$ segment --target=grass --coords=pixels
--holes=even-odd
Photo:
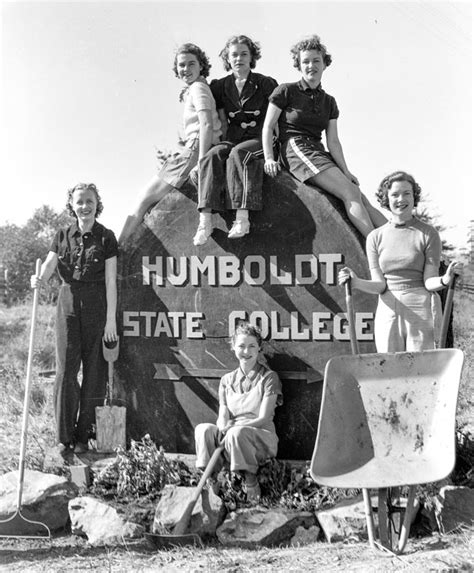
[[[0,571],[82,571],[86,569],[102,571],[220,571],[224,572],[317,571],[323,572],[339,570],[367,572],[376,571],[471,571],[474,560],[473,537],[474,527],[449,536],[436,534],[420,539],[410,538],[407,553],[397,557],[373,552],[367,544],[350,540],[346,543],[331,544],[316,542],[304,547],[245,550],[210,546],[202,549],[186,548],[168,551],[157,551],[142,541],[127,543],[113,549],[92,548],[84,540],[68,535],[58,536],[46,544],[36,541],[0,541]],[[30,323],[31,303],[10,308],[0,307],[0,418],[3,422],[0,436],[0,474],[17,468]],[[26,464],[29,468],[42,470],[46,451],[54,444],[54,422],[52,402],[53,379],[39,373],[54,369],[54,307],[45,305],[39,307],[37,323],[37,337],[34,358],[34,370],[29,417],[29,435]],[[454,333],[455,345],[465,351],[465,361],[460,388],[457,417],[458,428],[467,435],[472,434],[474,358],[474,297],[456,290],[454,310]]]

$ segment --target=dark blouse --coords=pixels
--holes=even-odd
[[[72,283],[77,281],[86,282],[105,282],[105,260],[118,255],[118,245],[114,233],[96,221],[93,226],[91,231],[82,234],[76,222],[67,228],[58,230],[49,249],[58,254],[58,271],[62,280],[67,283]]]
[[[311,89],[302,78],[299,82],[282,84],[275,89],[270,97],[270,102],[282,110],[279,120],[279,140],[285,142],[294,137],[303,136],[321,142],[322,132],[327,129],[330,120],[339,118],[339,111],[335,99],[324,91],[320,85],[315,89]]]
[[[232,74],[211,82],[210,87],[215,100],[217,109],[224,109],[228,122],[228,127],[226,139],[234,144],[256,138],[260,138],[270,95],[278,84],[273,78],[251,71],[248,76],[240,95],[235,84],[235,78]]]

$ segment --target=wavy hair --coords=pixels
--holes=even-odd
[[[234,44],[246,44],[250,52],[251,56],[250,69],[255,69],[257,60],[261,58],[261,50],[259,42],[255,42],[245,35],[234,35],[229,38],[218,56],[222,59],[225,71],[231,71],[231,66],[229,62],[229,47]]]
[[[97,202],[97,206],[95,216],[96,218],[102,213],[103,209],[103,204],[98,190],[95,184],[91,183],[78,183],[67,191],[67,198],[66,209],[69,215],[73,217],[78,218],[77,217],[72,207],[73,197],[73,193],[77,190],[91,190],[94,194],[96,198]]]
[[[384,177],[384,178],[381,182],[375,195],[382,208],[389,209],[388,193],[393,183],[398,182],[405,181],[411,184],[413,190],[414,206],[416,207],[420,200],[421,194],[421,187],[416,181],[413,176],[404,171],[396,171]]]
[[[243,320],[238,322],[235,329],[230,341],[232,348],[235,344],[238,335],[247,335],[255,337],[257,341],[259,348],[261,348],[263,342],[263,338],[260,329],[249,322]]]
[[[177,59],[180,54],[188,53],[195,55],[201,68],[200,75],[204,77],[204,78],[208,77],[211,67],[209,59],[204,51],[196,45],[192,43],[185,43],[177,48],[174,59],[173,68],[172,68],[174,72],[176,77],[179,77],[177,66]]]
[[[301,71],[300,59],[300,55],[301,51],[315,50],[321,53],[323,57],[323,61],[326,67],[330,65],[332,61],[332,56],[329,54],[325,45],[321,43],[320,37],[317,35],[313,35],[308,37],[301,40],[297,43],[291,48],[290,52],[292,56],[293,62],[294,67]]]

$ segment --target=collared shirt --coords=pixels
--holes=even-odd
[[[270,102],[282,110],[279,120],[279,140],[285,142],[294,137],[303,136],[321,142],[322,132],[327,129],[330,120],[339,118],[339,111],[335,99],[324,91],[320,85],[315,89],[310,88],[305,80],[301,78],[299,82],[282,84],[275,89],[270,97]]]
[[[65,283],[84,282],[105,282],[105,260],[118,255],[118,245],[114,233],[96,221],[90,231],[82,234],[76,222],[65,229],[61,229],[56,233],[49,250],[58,254],[58,271],[61,278]]]
[[[228,408],[232,420],[249,420],[258,417],[260,407],[264,397],[273,395],[277,396],[276,406],[283,404],[282,391],[282,385],[277,373],[271,370],[263,364],[257,363],[254,369],[246,376],[239,367],[235,370],[224,375],[221,379],[219,387],[219,402]],[[274,431],[273,415],[262,428]]]
[[[250,71],[246,81],[240,94],[237,88],[234,75],[230,74],[220,79],[212,81],[210,85],[216,104],[217,109],[223,109],[229,123],[226,136],[226,140],[235,144],[251,139],[260,138],[270,95],[278,84],[272,77]]]
[[[212,144],[217,144],[222,133],[220,120],[217,113],[216,105],[207,81],[201,75],[200,78],[184,89],[181,95],[184,103],[183,116],[183,127],[186,147],[194,147],[196,139],[199,139],[200,131],[199,111],[210,111],[212,123]]]

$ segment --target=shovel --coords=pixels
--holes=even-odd
[[[126,407],[112,406],[113,386],[113,363],[117,360],[119,353],[119,341],[108,342],[103,339],[102,341],[103,355],[108,364],[108,379],[106,395],[104,402],[104,406],[95,408],[96,418],[96,443],[98,452],[107,453],[113,452],[119,447],[126,448]]]
[[[25,458],[28,429],[28,419],[31,389],[31,385],[33,358],[35,341],[36,319],[38,302],[39,288],[34,288],[33,303],[28,355],[26,379],[24,393],[24,401],[19,462],[16,510],[14,514],[5,520],[0,520],[0,538],[8,538],[12,537],[21,538],[51,538],[51,533],[49,527],[44,523],[26,518],[21,512],[25,465]],[[39,276],[41,269],[41,260],[37,258],[35,274]]]
[[[187,533],[189,526],[193,510],[199,498],[208,478],[210,477],[224,449],[224,440],[222,440],[212,455],[191,499],[179,520],[174,527],[172,534],[160,534],[146,533],[144,536],[159,548],[169,547],[175,545],[179,546],[192,544],[202,546],[202,542],[198,534],[194,533]]]

